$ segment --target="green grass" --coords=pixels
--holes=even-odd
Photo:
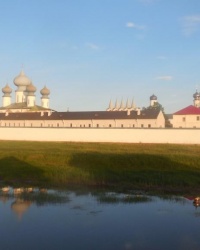
[[[30,142],[0,141],[0,182],[15,185],[39,185],[64,188],[72,185],[77,186],[88,186],[112,188],[121,190],[136,189],[152,191],[185,192],[185,191],[200,192],[200,145],[182,145],[160,144],[123,144],[101,143],[67,143],[45,142]]]

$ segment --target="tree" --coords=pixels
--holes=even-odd
[[[156,102],[155,101],[153,105],[146,108],[147,109],[153,109],[162,111],[164,114],[164,108],[160,103]]]

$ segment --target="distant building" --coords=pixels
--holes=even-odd
[[[23,70],[22,70],[19,75],[15,77],[13,81],[17,88],[15,91],[15,101],[16,102],[12,103],[12,98],[11,96],[12,90],[8,84],[3,88],[2,89],[3,94],[2,101],[2,107],[0,108],[0,112],[2,113],[25,112],[29,112],[33,111],[35,112],[43,110],[47,111],[51,110],[49,108],[49,97],[50,91],[46,87],[46,86],[40,91],[41,95],[41,104],[40,106],[36,105],[36,100],[35,96],[36,88],[32,83],[30,79],[24,74]]]
[[[178,111],[173,114],[173,118],[172,122],[173,124],[173,128],[200,128],[200,93],[199,93],[196,91],[193,96],[193,105],[190,105]]]
[[[54,127],[77,128],[165,128],[165,119],[162,111],[158,109],[148,109],[142,110],[136,107],[133,100],[129,106],[129,101],[128,99],[125,106],[122,100],[119,106],[116,100],[115,105],[113,108],[111,100],[107,111],[70,112],[57,112],[49,108],[49,97],[50,91],[45,87],[40,91],[41,95],[41,105],[36,105],[36,100],[35,96],[36,88],[22,70],[19,75],[12,80],[17,87],[15,94],[15,102],[11,103],[11,96],[12,90],[8,84],[2,89],[3,95],[3,104],[0,110],[0,126],[3,127]],[[153,106],[157,101],[157,97],[153,94],[150,98],[150,106]]]

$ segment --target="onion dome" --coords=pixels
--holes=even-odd
[[[19,75],[15,77],[13,81],[16,86],[28,86],[31,82],[29,78],[24,74],[23,70],[22,70]]]
[[[200,97],[200,93],[197,92],[197,89],[196,91],[193,95],[194,99],[199,99]]]
[[[28,93],[31,92],[33,93],[36,92],[36,88],[31,82],[26,88],[26,90]]]
[[[47,87],[46,89],[46,85],[40,92],[42,96],[48,96],[50,93],[50,91]]]
[[[3,89],[2,87],[2,91],[5,95],[6,94],[10,95],[12,91],[12,90],[7,83],[6,85]]]
[[[150,95],[150,100],[157,100],[157,96],[155,96],[154,93],[151,97]]]

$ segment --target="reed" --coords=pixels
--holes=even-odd
[[[184,145],[162,144],[127,144],[105,143],[79,143],[47,142],[30,142],[0,141],[0,179],[2,183],[8,183],[12,185],[17,185],[21,184],[28,185],[39,185],[64,188],[72,185],[77,186],[86,186],[103,187],[119,189],[136,189],[152,191],[160,190],[163,191],[181,192],[186,190],[200,192],[200,145]]]

